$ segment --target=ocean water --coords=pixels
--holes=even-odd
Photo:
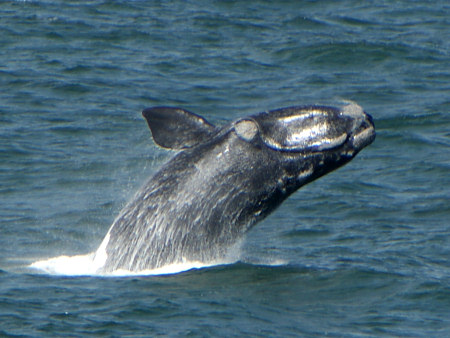
[[[447,1],[323,1],[281,2],[189,1],[158,2],[132,1],[36,1],[0,1],[0,336],[8,336],[292,336],[384,336],[439,337],[450,336],[450,8]],[[156,275],[128,275],[104,277],[88,274],[83,256],[97,249],[116,215],[143,182],[174,154],[156,147],[140,111],[152,105],[176,105],[197,113],[218,124],[267,109],[306,104],[335,104],[342,100],[354,100],[374,117],[378,138],[348,165],[300,189],[273,214],[253,228],[235,250],[236,262],[205,267],[192,264],[187,272],[161,271]],[[59,256],[59,273],[29,267],[34,263]]]

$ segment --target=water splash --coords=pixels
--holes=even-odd
[[[97,251],[85,255],[65,256],[65,255],[37,261],[28,266],[30,268],[45,273],[53,275],[74,276],[92,276],[109,277],[144,276],[159,275],[174,274],[194,269],[199,269],[219,265],[223,265],[235,263],[240,259],[243,240],[241,240],[230,248],[227,254],[223,259],[209,262],[189,261],[185,261],[178,263],[170,264],[159,268],[139,271],[131,271],[120,269],[105,273],[102,269],[106,260],[106,253],[104,249],[108,240],[104,240]]]
[[[94,263],[94,253],[85,255],[67,256],[61,256],[52,258],[45,260],[36,261],[29,266],[29,268],[35,269],[49,274],[62,275],[82,276],[85,275],[95,275],[98,268]]]
[[[129,276],[138,276],[155,275],[174,274],[194,269],[198,269],[210,266],[234,263],[225,261],[221,262],[206,263],[198,262],[186,262],[168,265],[163,267],[151,270],[144,270],[136,272],[121,269],[108,273],[99,272],[101,268],[97,263],[95,257],[95,253],[91,253],[86,255],[66,256],[60,256],[44,260],[37,261],[31,264],[29,268],[35,269],[48,274],[54,275],[77,276],[101,276],[105,277],[110,276],[122,277]]]

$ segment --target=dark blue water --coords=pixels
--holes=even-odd
[[[384,336],[441,337],[450,335],[450,41],[450,7],[446,1],[345,2],[245,2],[201,1],[161,3],[137,1],[1,1],[0,14],[0,335],[50,336],[123,335],[264,336]],[[342,99],[354,100],[375,118],[378,139],[347,166],[301,189],[264,221],[249,232],[239,251],[239,262],[162,276],[97,277],[53,275],[29,268],[31,263],[53,257],[83,255],[96,250],[120,209],[146,179],[172,155],[154,145],[140,110],[151,105],[176,105],[200,114],[217,124],[263,110],[298,104],[335,104]]]

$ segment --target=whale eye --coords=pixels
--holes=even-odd
[[[312,107],[292,108],[287,108],[267,113],[258,122],[262,132],[262,136],[267,146],[277,150],[297,152],[306,151],[321,151],[338,147],[344,143],[348,136],[347,132],[348,128],[348,120],[342,117],[338,109],[334,109],[329,107],[310,106]]]

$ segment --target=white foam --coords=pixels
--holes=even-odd
[[[233,263],[230,261],[221,261],[205,263],[196,261],[190,262],[188,261],[180,263],[172,264],[155,269],[144,270],[140,271],[117,270],[110,273],[102,273],[95,259],[96,253],[91,253],[86,255],[64,256],[60,256],[44,260],[36,261],[28,267],[42,272],[54,275],[77,276],[123,276],[121,277],[132,276],[159,275],[174,274],[194,269],[198,269],[206,267]]]
[[[49,274],[64,275],[72,276],[93,275],[97,273],[97,268],[94,262],[94,253],[85,255],[67,256],[60,256],[44,260],[33,262],[29,267]]]
[[[123,276],[121,277],[132,276],[161,275],[174,274],[194,269],[198,269],[213,266],[231,264],[239,261],[241,254],[241,249],[243,242],[242,238],[229,248],[227,253],[224,258],[214,261],[204,262],[183,260],[182,262],[171,264],[158,268],[139,271],[131,271],[120,269],[106,273],[101,270],[107,259],[106,247],[109,241],[109,232],[105,237],[98,249],[94,252],[84,255],[65,256],[65,255],[37,261],[28,266],[30,268],[35,269],[47,274],[71,276]]]
[[[180,263],[171,264],[158,268],[139,271],[132,271],[121,269],[106,273],[101,270],[107,258],[105,247],[109,239],[108,234],[96,252],[84,255],[65,256],[65,255],[37,261],[28,266],[30,268],[35,269],[47,274],[71,276],[101,276],[105,277],[110,276],[120,277],[133,276],[161,275],[174,274],[194,269],[199,269],[212,266],[230,264],[237,262],[240,256],[240,249],[242,241],[240,241],[231,247],[226,257],[220,260],[207,262],[193,261],[184,261]]]

